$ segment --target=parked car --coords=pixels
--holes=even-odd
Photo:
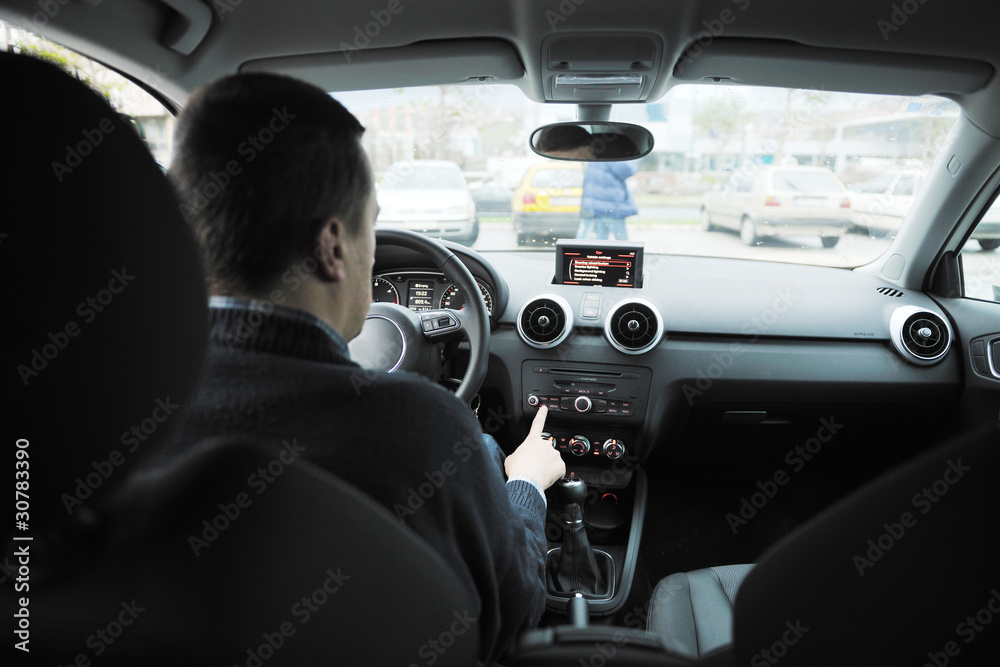
[[[513,220],[519,246],[527,245],[531,242],[563,237],[575,237],[579,224],[585,169],[581,163],[551,161],[530,166],[514,192],[512,202]]]
[[[850,213],[851,203],[847,188],[830,170],[820,167],[783,165],[777,166],[750,163],[746,167],[736,169],[721,186],[704,193],[700,211],[702,230],[711,231],[718,227],[738,230],[745,245],[756,245],[763,237],[819,236],[824,247],[831,248],[838,244],[840,236],[852,226]]]
[[[513,192],[510,188],[504,187],[494,179],[478,183],[470,183],[470,190],[476,205],[477,214],[481,215],[486,213],[495,214],[509,214],[511,210],[511,203]]]
[[[861,184],[851,187],[852,214],[855,226],[859,229],[873,235],[894,236],[899,229],[903,219],[912,205],[916,193],[922,184],[925,172],[921,170],[889,170]]]
[[[890,170],[852,189],[852,211],[856,228],[873,236],[894,237],[900,228],[924,179],[925,172],[921,170]],[[977,241],[982,249],[990,251],[1000,247],[1000,209],[995,204],[988,209],[970,237]]]
[[[379,212],[377,228],[401,228],[418,232],[432,237],[451,240],[470,245],[478,238],[479,228],[475,203],[465,178],[457,163],[449,161],[423,160],[411,160],[392,164],[379,183],[378,194]]]
[[[1000,199],[997,199],[984,214],[971,235],[971,239],[976,240],[982,249],[988,251],[996,250],[1000,245]]]

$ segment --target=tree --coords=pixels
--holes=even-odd
[[[718,100],[713,100],[709,106],[699,106],[693,120],[694,126],[699,135],[715,140],[716,156],[716,169],[721,170],[725,159],[726,149],[730,142],[740,135],[749,118],[744,110],[744,101],[735,94],[730,94]]]
[[[85,83],[103,97],[115,109],[121,111],[120,95],[128,83],[122,76],[98,63],[80,55],[55,43],[26,31],[15,29],[11,45],[21,52],[52,63],[60,67],[79,80]]]

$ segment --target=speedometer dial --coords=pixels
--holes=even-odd
[[[445,291],[441,299],[440,307],[457,310],[463,309],[465,305],[465,298],[460,289],[457,285],[451,283]],[[493,301],[492,296],[489,291],[481,282],[477,281],[477,284],[481,292],[488,311],[492,316],[493,308]]]
[[[372,302],[384,302],[398,304],[400,303],[398,291],[392,283],[382,278],[373,278],[372,283]]]

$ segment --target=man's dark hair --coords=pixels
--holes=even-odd
[[[258,73],[225,77],[195,92],[179,119],[175,140],[175,157],[168,172],[181,200],[181,208],[201,246],[209,283],[225,290],[259,291],[297,263],[313,256],[316,236],[322,224],[336,216],[351,235],[358,232],[373,181],[359,141],[365,128],[342,105],[319,88],[286,76]]]
[[[558,125],[547,128],[539,135],[537,142],[538,149],[544,152],[549,152],[563,150],[571,150],[589,145],[593,139],[592,135],[584,129],[578,126],[570,124],[571,125]]]

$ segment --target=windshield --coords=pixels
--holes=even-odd
[[[615,106],[611,118],[650,128],[655,138],[654,152],[634,163],[633,173],[622,180],[614,215],[636,212],[624,218],[628,239],[643,241],[647,252],[734,257],[844,267],[863,265],[880,256],[900,229],[915,192],[897,184],[899,172],[923,173],[935,158],[959,112],[956,104],[939,98],[886,96],[756,87],[682,85],[655,103]],[[363,140],[381,188],[467,188],[475,201],[478,235],[470,245],[480,251],[526,249],[551,252],[556,238],[577,236],[587,215],[588,182],[595,178],[592,165],[547,160],[531,153],[527,139],[539,125],[577,119],[576,105],[533,103],[512,85],[477,85],[331,93],[348,107],[367,128]],[[447,161],[461,170],[467,184],[445,171],[418,167],[422,160]],[[583,188],[583,203],[567,198],[566,188]],[[531,168],[543,162],[557,168]]]
[[[403,165],[392,168],[380,182],[380,188],[385,189],[466,189],[466,183],[460,171],[456,169],[419,165],[415,163],[404,163]]]
[[[774,190],[779,191],[809,192],[818,193],[834,193],[844,191],[844,186],[830,173],[808,173],[780,171],[775,173],[774,180]]]

